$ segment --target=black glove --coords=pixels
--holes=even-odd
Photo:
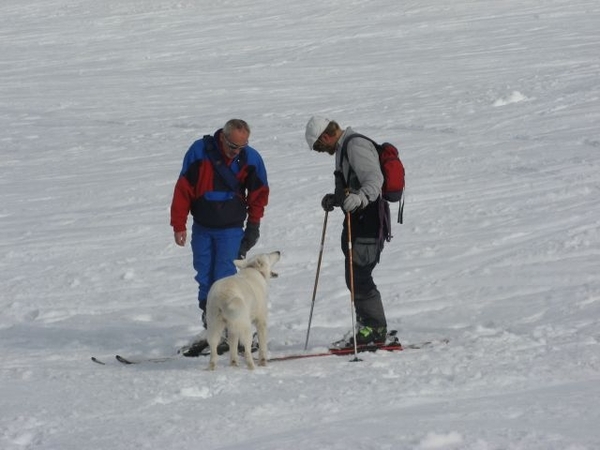
[[[252,223],[248,222],[240,246],[238,258],[241,259],[245,259],[247,252],[256,244],[258,240],[260,235],[259,229],[260,223]]]
[[[333,211],[335,206],[340,206],[335,194],[329,193],[322,198],[321,205],[323,209],[323,210],[328,212]]]

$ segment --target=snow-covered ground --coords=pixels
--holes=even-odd
[[[597,0],[307,1],[80,0],[2,0],[0,10],[0,448],[69,450],[194,449],[347,449],[592,450],[600,448],[600,68],[600,4]],[[231,117],[245,118],[253,127],[251,142],[266,159],[272,193],[255,252],[279,249],[283,254],[271,291],[270,351],[272,356],[303,351],[323,223],[320,196],[332,190],[333,158],[308,151],[303,137],[305,123],[312,114],[325,115],[376,139],[396,142],[407,168],[408,188],[404,225],[396,225],[375,276],[384,298],[389,324],[405,343],[449,337],[450,344],[420,351],[366,354],[358,364],[345,356],[281,362],[251,371],[221,364],[216,372],[205,372],[206,359],[180,359],[167,363],[126,367],[112,361],[113,354],[156,356],[172,354],[200,330],[190,249],[175,246],[169,224],[170,199],[184,153],[195,139],[222,126]],[[316,352],[351,329],[350,298],[344,286],[339,238],[342,213],[330,213],[309,348]],[[105,367],[90,362],[92,354],[109,362]]]

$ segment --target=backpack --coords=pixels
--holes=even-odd
[[[382,188],[382,195],[385,200],[389,202],[399,202],[398,223],[403,223],[403,217],[404,199],[403,195],[405,187],[405,171],[404,166],[399,157],[398,149],[393,144],[386,142],[379,144],[366,136],[356,133],[348,136],[344,142],[341,151],[341,157],[345,158],[347,146],[350,140],[356,137],[361,137],[371,142],[375,147],[378,153],[381,170],[384,177],[384,182]]]

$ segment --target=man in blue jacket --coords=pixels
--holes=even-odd
[[[204,326],[207,294],[213,283],[217,280],[236,273],[233,259],[246,257],[246,253],[258,242],[260,222],[268,202],[269,190],[265,165],[259,153],[249,145],[250,129],[247,123],[240,119],[231,119],[212,136],[208,135],[194,142],[185,155],[181,172],[175,187],[171,208],[171,225],[174,231],[174,238],[177,245],[184,246],[188,238],[186,225],[189,213],[193,218],[191,242],[194,268],[197,273],[195,278],[199,285],[198,300]]]

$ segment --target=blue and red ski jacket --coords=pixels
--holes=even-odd
[[[268,202],[269,190],[265,165],[260,155],[254,148],[247,146],[233,159],[227,158],[220,145],[221,128],[214,135],[214,142],[226,165],[232,170],[240,184],[238,191],[234,192],[215,170],[207,154],[205,142],[201,139],[194,142],[185,155],[181,172],[175,187],[171,208],[171,225],[175,232],[185,231],[187,219],[190,211],[196,223],[211,228],[243,227],[247,216],[247,222],[258,224],[263,216],[265,207]]]

